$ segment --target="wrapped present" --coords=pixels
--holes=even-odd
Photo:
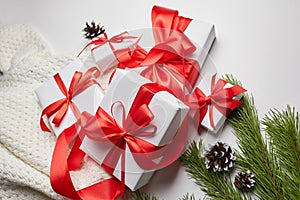
[[[190,19],[178,15],[178,11],[160,7],[155,5],[152,10],[152,29],[142,29],[140,34],[143,35],[139,43],[139,48],[136,48],[134,53],[129,52],[127,57],[123,55],[119,57],[120,63],[119,68],[130,68],[134,69],[139,68],[142,66],[147,66],[145,70],[137,69],[143,76],[154,82],[159,81],[167,87],[172,87],[173,83],[171,85],[169,81],[164,81],[166,73],[171,72],[182,83],[188,88],[192,89],[198,80],[200,72],[200,66],[202,67],[215,38],[215,34],[214,25],[208,23]],[[137,31],[133,31],[132,34],[137,34]],[[154,34],[149,34],[150,32]]]
[[[116,67],[118,63],[118,60],[115,54],[115,52],[123,49],[127,49],[130,51],[134,50],[138,37],[130,35],[129,35],[127,31],[115,31],[107,29],[106,28],[106,32],[102,35],[104,36],[99,36],[92,38],[88,45],[90,45],[92,52],[92,54],[95,60],[101,71],[102,72],[103,72],[113,67]],[[115,36],[115,33],[119,33],[117,34]]]
[[[81,112],[86,111],[94,115],[104,94],[102,89],[95,79],[100,75],[100,71],[96,67],[86,68],[80,59],[77,59],[61,70],[37,89],[35,91],[40,101],[43,110],[40,122],[41,122],[41,126],[44,131],[50,131],[45,124],[42,118],[44,115],[48,117],[50,125],[57,137],[66,128],[72,125],[80,116]]]
[[[245,89],[238,85],[234,86],[224,80],[219,78],[217,74],[206,73],[202,78],[200,82],[196,87],[192,94],[187,95],[185,99],[185,103],[190,106],[191,110],[190,114],[194,119],[194,121],[199,130],[201,126],[207,128],[210,132],[217,133],[225,122],[226,118],[230,113],[234,109],[241,105],[243,103],[240,100],[242,96],[242,93],[246,91]]]
[[[92,134],[85,137],[80,148],[96,161],[105,166],[111,168],[111,173],[132,190],[136,190],[148,182],[157,167],[150,166],[163,166],[162,161],[154,161],[154,158],[160,159],[165,155],[151,155],[155,152],[170,143],[187,115],[189,108],[171,94],[168,89],[160,85],[153,83],[132,71],[117,69],[97,112],[94,122],[87,122],[92,126],[86,130],[88,132],[94,128],[95,123],[99,126],[97,131],[91,131],[98,133],[98,136]],[[186,141],[182,141],[184,146]]]

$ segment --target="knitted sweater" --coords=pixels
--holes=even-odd
[[[49,179],[49,171],[52,154],[56,139],[54,134],[41,132],[39,125],[39,119],[41,112],[41,108],[34,92],[41,84],[55,74],[60,68],[65,66],[75,58],[75,55],[59,56],[53,54],[50,47],[38,33],[30,27],[23,25],[12,25],[10,26],[0,26],[0,71],[4,73],[0,77],[0,150],[0,199],[64,199],[52,190]],[[90,184],[106,176],[100,168],[95,164],[88,160],[89,165],[81,170],[88,170],[90,175]],[[107,76],[101,79],[102,84],[107,82]],[[77,177],[79,186],[82,179]],[[76,175],[74,179],[76,183]],[[88,179],[85,174],[85,179]]]

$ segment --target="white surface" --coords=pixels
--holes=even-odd
[[[210,54],[212,59],[217,67],[219,74],[232,73],[241,80],[245,88],[255,96],[257,108],[261,117],[271,108],[283,109],[288,103],[300,111],[300,86],[298,82],[300,71],[300,61],[299,57],[300,47],[300,11],[300,1],[293,0],[287,1],[282,0],[278,1],[270,0],[262,1],[258,0],[196,1],[174,1],[170,0],[152,1],[131,0],[123,1],[109,0],[111,1],[89,0],[84,1],[58,0],[47,1],[37,0],[28,0],[24,1],[12,0],[0,0],[0,23],[10,24],[15,23],[26,23],[35,26],[51,44],[57,53],[78,52],[82,48],[86,41],[83,40],[81,31],[86,21],[96,20],[105,25],[113,26],[121,23],[139,28],[150,27],[150,13],[153,5],[157,4],[180,10],[180,14],[215,24],[217,38]],[[153,177],[153,183],[146,190],[165,199],[176,199],[187,192],[199,194],[199,189],[186,176],[177,163],[169,169]],[[229,138],[230,129],[226,127],[220,139],[233,143],[233,139]],[[160,183],[161,188],[155,187],[156,182]]]

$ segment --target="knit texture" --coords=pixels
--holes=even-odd
[[[42,36],[30,27],[25,25],[12,25],[10,26],[0,26],[0,69],[3,73],[0,77],[0,96],[1,100],[0,107],[0,193],[0,199],[64,199],[52,190],[49,179],[49,171],[52,154],[56,139],[54,133],[45,133],[39,129],[39,118],[42,111],[34,91],[37,88],[53,75],[60,69],[75,59],[75,55],[59,56],[53,54],[50,47],[45,41]],[[74,179],[78,188],[90,184],[107,176],[99,166],[94,164],[91,160],[86,160],[87,163],[93,163],[84,168],[83,172],[91,174],[83,184],[81,175],[74,173]],[[108,74],[100,79],[101,84],[106,88],[108,76]]]

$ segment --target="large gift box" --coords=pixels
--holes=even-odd
[[[152,135],[136,135],[139,139],[147,142],[155,146],[161,146],[169,143],[172,139],[185,118],[189,110],[189,108],[167,91],[157,91],[157,92],[146,90],[151,93],[151,98],[149,103],[149,95],[141,95],[140,90],[148,84],[152,84],[149,80],[132,71],[117,69],[103,99],[100,104],[100,108],[109,115],[118,123],[118,126],[122,127],[122,123],[120,117],[124,116],[128,119],[131,114],[138,114],[135,111],[131,112],[136,104],[148,102],[147,105],[154,117],[151,120],[152,129],[155,125],[155,130]],[[122,179],[122,172],[125,167],[125,184],[133,191],[139,188],[147,183],[154,172],[154,170],[146,170],[140,167],[136,162],[133,154],[126,142],[125,155],[125,166],[122,170],[122,163],[121,158],[117,158],[118,160],[116,166],[109,166],[114,169],[112,174],[120,180]],[[109,142],[103,142],[95,140],[89,137],[85,137],[80,148],[96,161],[101,164],[107,165],[105,161],[112,148],[117,148]]]
[[[94,114],[97,110],[98,106],[104,95],[102,88],[94,81],[94,74],[99,75],[99,72],[97,68],[87,68],[81,60],[78,58],[72,62],[61,70],[42,85],[35,91],[40,101],[43,111],[43,115],[49,116],[49,124],[57,137],[64,130],[76,122],[80,114],[84,111]],[[61,121],[57,123],[53,122],[54,118],[60,118]],[[79,80],[81,80],[82,84],[77,84],[74,82],[80,83]],[[72,80],[73,82],[73,86],[71,86]]]

